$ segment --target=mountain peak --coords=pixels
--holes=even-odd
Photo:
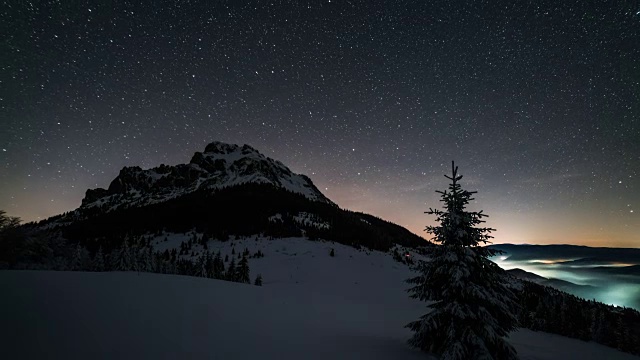
[[[238,186],[249,183],[269,184],[282,189],[303,195],[311,200],[334,204],[321,193],[307,176],[294,173],[281,162],[267,157],[249,145],[237,145],[215,141],[208,144],[202,152],[196,152],[188,164],[181,164],[174,166],[161,165],[152,169],[144,170],[138,166],[124,167],[106,189],[88,189],[80,209],[98,207],[107,211],[125,207],[134,207],[163,202],[199,190],[209,190],[214,191],[223,187]]]
[[[240,146],[235,144],[231,144],[215,141],[208,144],[205,148],[205,153],[216,154],[227,154],[238,151]]]
[[[236,144],[230,144],[218,141],[213,141],[206,146],[204,152],[206,154],[220,154],[227,155],[232,153],[239,152],[245,155],[252,153],[259,155],[261,155],[259,151],[247,144],[240,146]]]

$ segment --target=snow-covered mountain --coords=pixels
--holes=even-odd
[[[64,239],[73,242],[88,243],[89,248],[100,245],[106,248],[118,246],[125,235],[132,234],[140,235],[165,231],[181,233],[195,229],[206,237],[224,241],[233,237],[259,234],[274,238],[304,236],[313,239],[328,239],[349,245],[388,250],[395,244],[410,246],[428,245],[424,239],[397,225],[369,215],[342,209],[321,193],[308,176],[294,173],[280,161],[269,158],[250,146],[212,142],[201,152],[195,152],[189,163],[172,166],[163,165],[145,170],[138,167],[124,167],[107,188],[88,189],[79,209],[46,220],[32,227],[32,234],[53,230]]]
[[[129,207],[138,207],[170,200],[197,191],[211,191],[244,184],[269,184],[275,187],[305,196],[310,200],[334,204],[321,193],[307,176],[294,173],[281,162],[268,157],[246,144],[242,146],[217,142],[213,142],[206,146],[204,152],[196,152],[188,164],[181,164],[174,166],[161,165],[152,169],[144,170],[136,166],[123,168],[107,189],[100,188],[87,190],[80,211],[97,207],[106,212]]]

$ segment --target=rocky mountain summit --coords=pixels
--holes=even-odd
[[[196,152],[188,164],[181,164],[173,166],[163,165],[146,170],[136,166],[123,168],[107,189],[100,188],[87,190],[80,209],[87,209],[99,207],[105,211],[111,211],[119,208],[136,207],[162,202],[200,190],[215,190],[245,184],[269,184],[275,187],[303,195],[310,200],[334,204],[321,193],[307,176],[294,173],[281,162],[267,157],[249,145],[240,145],[212,142],[206,146],[204,152]]]

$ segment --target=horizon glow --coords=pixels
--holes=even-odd
[[[596,268],[603,265],[595,265],[579,267],[571,266],[563,266],[554,262],[547,262],[548,259],[516,260],[502,259],[504,255],[491,259],[503,269],[508,270],[517,268],[550,279],[559,279],[575,284],[589,286],[580,288],[572,287],[560,289],[586,299],[595,299],[607,304],[630,307],[640,310],[640,288],[638,284],[639,278],[635,276],[620,276],[599,272]],[[611,263],[612,266],[620,267],[620,263]],[[630,266],[638,264],[627,264]]]

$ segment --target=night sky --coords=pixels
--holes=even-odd
[[[309,176],[324,194],[344,208],[366,212],[400,224],[419,234],[432,220],[422,212],[439,204],[436,189],[445,189],[452,159],[460,166],[465,189],[479,191],[472,207],[489,213],[488,225],[497,229],[495,242],[530,243],[569,243],[602,246],[640,247],[640,1],[533,0],[529,1],[337,1],[140,1],[96,1],[7,1],[3,2],[0,19],[0,208],[27,221],[45,218],[78,207],[87,188],[107,187],[122,167],[185,163],[212,140],[249,145]]]

